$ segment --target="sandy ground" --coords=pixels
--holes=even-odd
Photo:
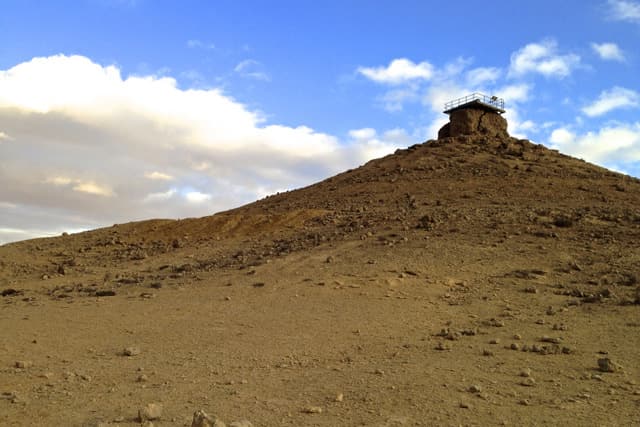
[[[523,141],[487,141],[479,137],[429,141],[307,188],[274,196],[235,210],[202,219],[132,223],[79,234],[0,246],[0,425],[15,426],[191,426],[194,411],[201,409],[229,424],[263,426],[421,426],[560,425],[631,426],[640,422],[640,182]],[[138,411],[153,402],[162,410],[157,420],[141,421]]]

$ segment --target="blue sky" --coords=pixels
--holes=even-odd
[[[187,1],[119,0],[52,1],[2,0],[0,19],[0,178],[6,183],[0,191],[0,243],[32,236],[91,228],[118,222],[156,217],[199,216],[230,208],[274,192],[303,186],[401,147],[433,138],[447,118],[441,112],[443,102],[477,90],[505,97],[511,133],[628,174],[640,176],[640,50],[640,0],[444,2],[418,1]]]

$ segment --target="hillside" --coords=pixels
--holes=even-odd
[[[154,401],[163,407],[162,417],[146,424],[191,426],[194,411],[201,409],[227,422],[248,419],[254,426],[539,425],[635,425],[640,418],[640,181],[510,136],[481,129],[418,144],[305,188],[275,195],[245,206],[200,219],[142,221],[71,235],[0,246],[0,320],[0,425],[139,426],[138,409]]]

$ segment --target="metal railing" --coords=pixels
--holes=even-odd
[[[494,96],[488,96],[477,92],[445,103],[445,111],[448,111],[457,107],[470,103],[474,101],[478,101],[501,110],[504,110],[504,99]]]

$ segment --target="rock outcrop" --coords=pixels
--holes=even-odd
[[[438,139],[450,137],[456,137],[464,135],[478,134],[482,134],[489,137],[504,138],[508,137],[507,126],[507,121],[498,113],[476,108],[464,108],[450,112],[450,122],[444,125],[438,132]]]

